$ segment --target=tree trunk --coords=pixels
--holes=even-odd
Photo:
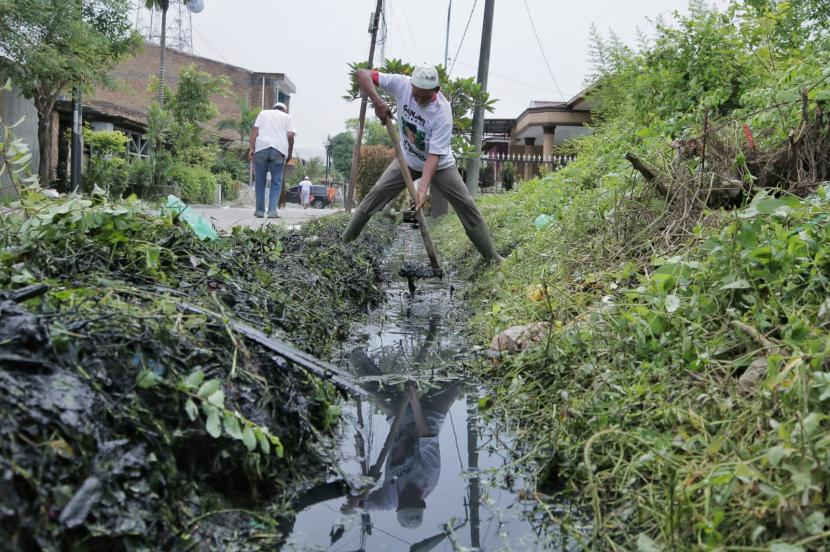
[[[38,122],[37,129],[39,152],[38,176],[42,187],[48,187],[51,179],[52,137],[52,114],[54,105],[54,101],[43,100],[39,101],[34,101],[38,112]]]
[[[161,36],[160,39],[160,59],[159,82],[159,91],[158,93],[159,105],[163,107],[164,103],[165,64],[166,34],[166,17],[169,4],[168,0],[164,0],[161,7],[162,11]]]

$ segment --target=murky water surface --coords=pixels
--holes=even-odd
[[[534,500],[524,499],[534,487],[512,468],[516,459],[510,430],[484,421],[477,413],[478,400],[485,392],[463,374],[461,365],[468,348],[461,333],[465,317],[456,298],[459,283],[446,278],[419,281],[414,298],[396,272],[404,259],[425,261],[418,231],[404,230],[388,258],[386,268],[392,281],[386,304],[373,312],[366,324],[356,329],[354,340],[343,348],[341,365],[349,366],[370,398],[351,401],[344,409],[344,424],[331,452],[336,459],[339,476],[309,490],[303,497],[304,508],[298,515],[285,550],[322,550],[355,551],[546,550],[570,548],[549,527],[544,534],[540,529],[542,516],[558,515],[550,510],[543,511]]]

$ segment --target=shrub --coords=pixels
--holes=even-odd
[[[128,169],[126,161],[120,157],[107,158],[99,157],[92,157],[83,176],[81,187],[82,191],[86,193],[90,193],[97,187],[103,190],[111,197],[120,197],[127,187],[128,177]]]
[[[227,172],[221,172],[215,175],[217,184],[221,187],[223,200],[233,200],[238,199],[240,187],[240,182]]]
[[[247,181],[248,177],[248,167],[247,156],[248,150],[247,143],[243,149],[236,146],[231,146],[227,149],[224,149],[219,153],[210,169],[216,174],[224,172],[229,173],[234,180]]]
[[[201,167],[194,167],[179,163],[174,163],[170,171],[170,182],[177,185],[181,191],[182,200],[192,203],[213,203],[215,196],[215,192],[217,183],[216,178],[210,171]]]
[[[511,190],[516,179],[516,169],[512,163],[507,162],[503,164],[501,171],[501,179],[502,185],[505,190]]]
[[[153,166],[149,161],[142,159],[138,159],[128,165],[127,174],[127,184],[129,192],[135,194],[140,197],[146,197],[149,193],[150,189],[153,184]]]
[[[127,137],[124,133],[117,131],[94,131],[86,126],[83,130],[84,143],[90,148],[91,158],[83,178],[81,188],[86,193],[93,191],[96,186],[112,197],[119,197],[127,187],[127,164],[125,158]]]
[[[381,145],[362,146],[358,168],[356,194],[355,201],[360,201],[368,192],[391,162],[394,157],[394,149]]]

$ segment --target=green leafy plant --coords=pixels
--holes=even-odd
[[[120,0],[102,0],[94,2],[69,2],[61,0],[4,0],[0,5],[0,42],[3,46],[3,54],[0,58],[0,75],[11,80],[21,91],[24,97],[33,100],[38,113],[38,145],[41,152],[38,173],[41,182],[45,185],[51,180],[52,122],[54,107],[60,95],[66,93],[70,87],[79,85],[85,88],[109,83],[108,72],[121,60],[128,56],[141,42],[140,36],[133,28],[128,4]]]
[[[373,146],[365,146],[361,147],[361,153],[358,168],[356,199],[358,201],[362,199],[369,191],[389,165],[394,158],[394,150],[386,146],[378,145]]]

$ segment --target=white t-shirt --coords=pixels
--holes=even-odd
[[[364,504],[365,510],[395,510],[398,506],[398,499],[402,491],[408,484],[412,484],[422,492],[422,497],[426,498],[435,488],[440,478],[441,456],[438,434],[444,419],[444,414],[425,411],[424,415],[433,437],[418,437],[412,409],[408,407],[401,420],[398,433],[393,439],[391,449],[385,464],[386,468],[382,486],[369,493]],[[416,442],[414,449],[396,465],[393,465],[392,456],[401,443],[414,438]]]
[[[410,168],[422,172],[427,154],[440,155],[438,169],[444,169],[456,165],[451,149],[453,119],[451,107],[447,99],[439,92],[431,103],[425,107],[419,106],[412,94],[410,77],[403,75],[377,73],[376,85],[394,97],[397,107],[398,126],[400,134],[402,151]]]
[[[300,182],[301,190],[302,194],[307,194],[310,192],[312,183],[309,180],[305,179]]]
[[[274,148],[285,156],[288,154],[288,132],[296,133],[293,117],[279,110],[273,109],[271,110],[264,110],[259,113],[255,121],[254,125],[258,130],[255,146],[255,152],[261,151],[270,147]]]

